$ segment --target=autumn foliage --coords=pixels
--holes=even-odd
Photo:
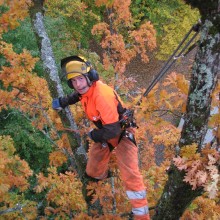
[[[1,157],[0,164],[0,193],[1,211],[9,208],[13,208],[20,205],[23,210],[19,213],[10,212],[5,214],[5,219],[14,219],[20,216],[25,216],[30,219],[35,219],[37,215],[36,205],[35,202],[30,201],[26,200],[23,193],[28,189],[29,185],[28,179],[33,173],[26,161],[22,160],[18,155],[14,155],[15,151],[13,144],[13,140],[8,136],[0,136],[0,159]]]
[[[0,16],[1,34],[0,50],[4,60],[4,64],[0,70],[0,111],[11,109],[17,109],[29,119],[34,127],[42,132],[50,140],[55,150],[49,155],[50,165],[46,173],[33,173],[26,161],[20,158],[14,147],[12,138],[8,136],[0,136],[0,214],[6,219],[20,219],[24,217],[28,219],[37,219],[37,206],[44,202],[44,210],[42,219],[52,218],[57,219],[92,219],[87,214],[86,205],[81,191],[82,185],[73,167],[69,166],[64,171],[61,167],[69,162],[69,157],[73,157],[66,131],[57,113],[51,109],[51,96],[46,79],[38,75],[33,69],[40,58],[34,57],[25,49],[19,54],[14,51],[13,45],[3,40],[3,33],[17,27],[22,20],[28,15],[28,8],[32,2],[28,0],[20,1],[0,1],[0,6],[7,6],[7,10]],[[182,219],[219,219],[219,170],[219,146],[213,146],[209,143],[199,152],[196,145],[185,146],[178,152],[177,147],[181,133],[181,127],[178,127],[180,119],[185,112],[189,86],[189,81],[181,74],[173,72],[160,84],[154,87],[147,97],[143,97],[141,104],[137,106],[140,95],[133,97],[127,92],[135,88],[135,82],[130,79],[124,79],[122,74],[117,83],[127,85],[123,91],[127,96],[126,106],[134,109],[138,126],[137,133],[137,140],[140,151],[140,167],[148,193],[149,207],[155,206],[163,190],[167,177],[167,171],[172,163],[180,170],[185,172],[184,181],[190,184],[192,188],[203,187],[205,194],[194,201],[184,215]],[[96,24],[92,30],[92,34],[97,36],[104,51],[103,58],[103,64],[107,71],[112,65],[115,72],[123,74],[128,63],[139,54],[144,62],[150,61],[146,53],[156,48],[156,31],[150,22],[143,23],[138,29],[134,28],[131,14],[129,10],[130,1],[116,1],[98,0],[94,2],[98,8],[105,5],[107,22],[103,21]],[[113,153],[110,164],[112,177],[96,183],[89,183],[87,189],[95,202],[98,198],[103,208],[103,219],[123,219],[119,213],[130,213],[130,206],[127,200]],[[60,11],[59,7],[64,10],[66,16],[75,17],[66,5],[65,1],[48,1],[47,3],[50,13]],[[43,194],[44,198],[38,203],[25,198],[25,193],[30,187],[29,178],[34,175],[38,178],[33,190],[33,196]],[[209,125],[213,130],[214,137],[220,140],[220,116],[217,112],[210,118]],[[83,124],[85,120],[79,104],[71,108],[74,117],[82,129],[89,129]],[[219,96],[220,88],[219,83],[214,93],[212,107],[219,107]],[[68,1],[72,8],[77,8],[80,16],[87,7],[85,2],[77,6],[73,1]],[[159,165],[155,158],[158,146],[163,146],[164,150],[160,152],[163,158]],[[153,216],[154,210],[152,207],[151,213]],[[145,89],[141,89],[142,94]]]
[[[219,155],[215,150],[215,149],[204,148],[201,153],[197,153],[197,147],[195,144],[191,146],[184,146],[181,150],[180,156],[177,156],[179,157],[173,159],[175,164],[180,170],[184,170],[186,173],[184,180],[184,181],[190,183],[188,184],[192,185],[192,189],[203,186],[206,190],[207,191],[210,198],[215,198],[217,194],[218,188],[218,183],[219,177],[218,170],[216,166],[217,163],[219,159]]]
[[[45,214],[48,216],[52,215],[53,216],[54,214],[59,216],[59,218],[65,218],[74,214],[75,215],[79,214],[83,210],[86,208],[85,202],[81,193],[80,194],[82,185],[76,175],[72,172],[67,172],[64,174],[58,174],[55,166],[48,169],[49,174],[46,178],[43,174],[38,174],[38,181],[39,185],[35,189],[37,193],[41,192],[46,189],[49,190],[47,194],[47,198],[48,205],[45,210]]]
[[[130,2],[129,0],[125,1],[113,1],[111,2],[104,0],[103,1],[97,0],[95,5],[100,6],[105,5],[108,16],[109,23],[103,22],[99,23],[94,26],[92,30],[92,34],[101,37],[101,45],[104,50],[103,59],[103,63],[106,69],[108,69],[110,64],[113,66],[116,73],[124,73],[126,69],[126,65],[129,64],[132,59],[139,54],[144,62],[148,62],[149,60],[145,52],[152,51],[156,46],[156,33],[152,24],[149,22],[142,24],[138,30],[134,30],[133,26],[131,14],[129,10]]]
[[[28,8],[31,4],[31,0],[27,0],[17,1],[10,0],[6,1],[2,0],[0,2],[0,6],[7,7],[8,10],[1,14],[0,21],[0,27],[1,25],[0,34],[1,34],[8,31],[9,29],[13,29],[17,27],[19,25],[19,21],[23,20],[28,14]]]

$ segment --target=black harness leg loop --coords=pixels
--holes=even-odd
[[[120,135],[118,142],[118,144],[119,144],[121,140],[125,135],[125,130],[123,130]]]
[[[134,134],[133,134],[130,132],[126,130],[123,130],[119,138],[118,143],[120,143],[121,139],[124,137],[128,138],[131,142],[135,144],[135,146],[137,146]]]

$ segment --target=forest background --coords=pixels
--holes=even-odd
[[[219,125],[220,119],[219,110],[219,83],[217,79],[219,72],[219,23],[219,1],[210,1],[207,6],[205,1],[199,1],[199,5],[193,1],[172,0],[126,1],[87,0],[83,1],[33,1],[29,0],[11,1],[0,0],[1,15],[0,20],[1,30],[0,85],[0,219],[127,219],[131,208],[126,198],[113,154],[110,166],[113,176],[105,181],[92,182],[84,176],[89,141],[85,134],[92,126],[82,114],[80,103],[58,113],[51,109],[52,98],[73,92],[68,87],[60,69],[60,60],[68,55],[79,54],[89,59],[99,73],[102,80],[116,89],[127,106],[135,110],[135,115],[139,128],[137,132],[140,166],[147,188],[151,219],[219,219],[219,138],[220,134]],[[200,18],[200,30],[194,41],[197,47],[189,53],[191,61],[181,67],[181,74],[173,68],[161,80],[146,97],[142,97],[144,91],[193,25],[197,24]],[[206,91],[199,95],[200,99],[196,99],[199,93],[193,93],[195,86],[197,90],[206,87]],[[212,138],[209,142],[204,142],[207,131],[212,131]],[[213,59],[201,59],[202,53]],[[181,118],[185,120],[184,126],[179,127]],[[209,47],[204,39],[212,39]],[[215,28],[208,30],[211,22]],[[176,63],[181,64],[182,60],[178,59]],[[201,96],[205,100],[202,106]],[[141,105],[136,104],[141,99]]]

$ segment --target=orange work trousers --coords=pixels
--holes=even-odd
[[[138,163],[138,149],[136,145],[130,141],[127,137],[123,137],[118,145],[114,150],[117,160],[117,164],[120,171],[121,178],[124,184],[126,191],[126,193],[132,206],[132,211],[135,219],[142,219],[148,220],[150,219],[149,215],[148,206],[146,198],[146,192],[142,176],[140,173]],[[87,175],[97,179],[103,179],[107,177],[109,168],[108,163],[110,159],[111,153],[109,147],[102,147],[101,143],[94,143],[89,150],[88,161],[87,165],[86,170]]]

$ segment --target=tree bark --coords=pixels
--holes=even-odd
[[[35,0],[33,5],[30,9],[30,14],[32,22],[36,36],[40,51],[41,60],[42,60],[45,73],[45,77],[48,83],[50,91],[53,97],[59,97],[64,96],[64,92],[61,83],[58,73],[58,69],[56,65],[52,49],[51,43],[44,26],[43,5],[43,1]],[[81,138],[79,133],[70,132],[69,137],[69,141],[70,141],[77,168],[77,172],[81,178],[84,175],[86,162],[87,161],[86,152],[84,149]],[[75,122],[72,114],[68,106],[65,110],[60,113],[61,120],[66,127],[69,127],[74,130],[79,130]]]
[[[33,3],[34,3],[29,12],[31,18],[32,24],[36,37],[38,45],[40,52],[41,60],[42,60],[45,73],[45,77],[48,83],[51,95],[55,98],[64,96],[64,92],[61,83],[58,73],[58,69],[56,65],[54,57],[50,40],[45,29],[44,23],[43,6],[43,0],[34,0]],[[82,138],[79,133],[69,132],[68,137],[72,150],[75,163],[75,169],[79,176],[79,177],[83,184],[82,192],[87,203],[89,212],[92,210],[96,210],[100,213],[102,213],[102,209],[98,201],[91,205],[91,197],[87,197],[87,186],[92,179],[85,175],[85,171],[87,160],[87,156],[85,148],[83,143]],[[64,126],[76,131],[79,130],[75,122],[72,114],[68,106],[61,112],[58,113]]]
[[[198,150],[201,150],[203,141],[207,130],[207,125],[210,114],[210,110],[212,98],[211,95],[216,85],[220,64],[220,1],[205,1],[200,0],[200,1],[187,1],[187,3],[192,3],[192,6],[198,6],[202,5],[202,8],[199,8],[202,16],[202,21],[199,45],[192,71],[192,75],[188,97],[186,114],[184,120],[185,121],[182,129],[181,138],[179,144],[179,148],[194,143],[198,144]],[[157,205],[155,214],[152,219],[155,220],[176,220],[180,218],[186,209],[196,197],[203,193],[203,188],[197,188],[196,190],[192,190],[191,186],[183,181],[185,173],[179,170],[172,164],[168,172],[168,180],[166,184],[162,195]],[[199,2],[199,4],[195,3]]]

